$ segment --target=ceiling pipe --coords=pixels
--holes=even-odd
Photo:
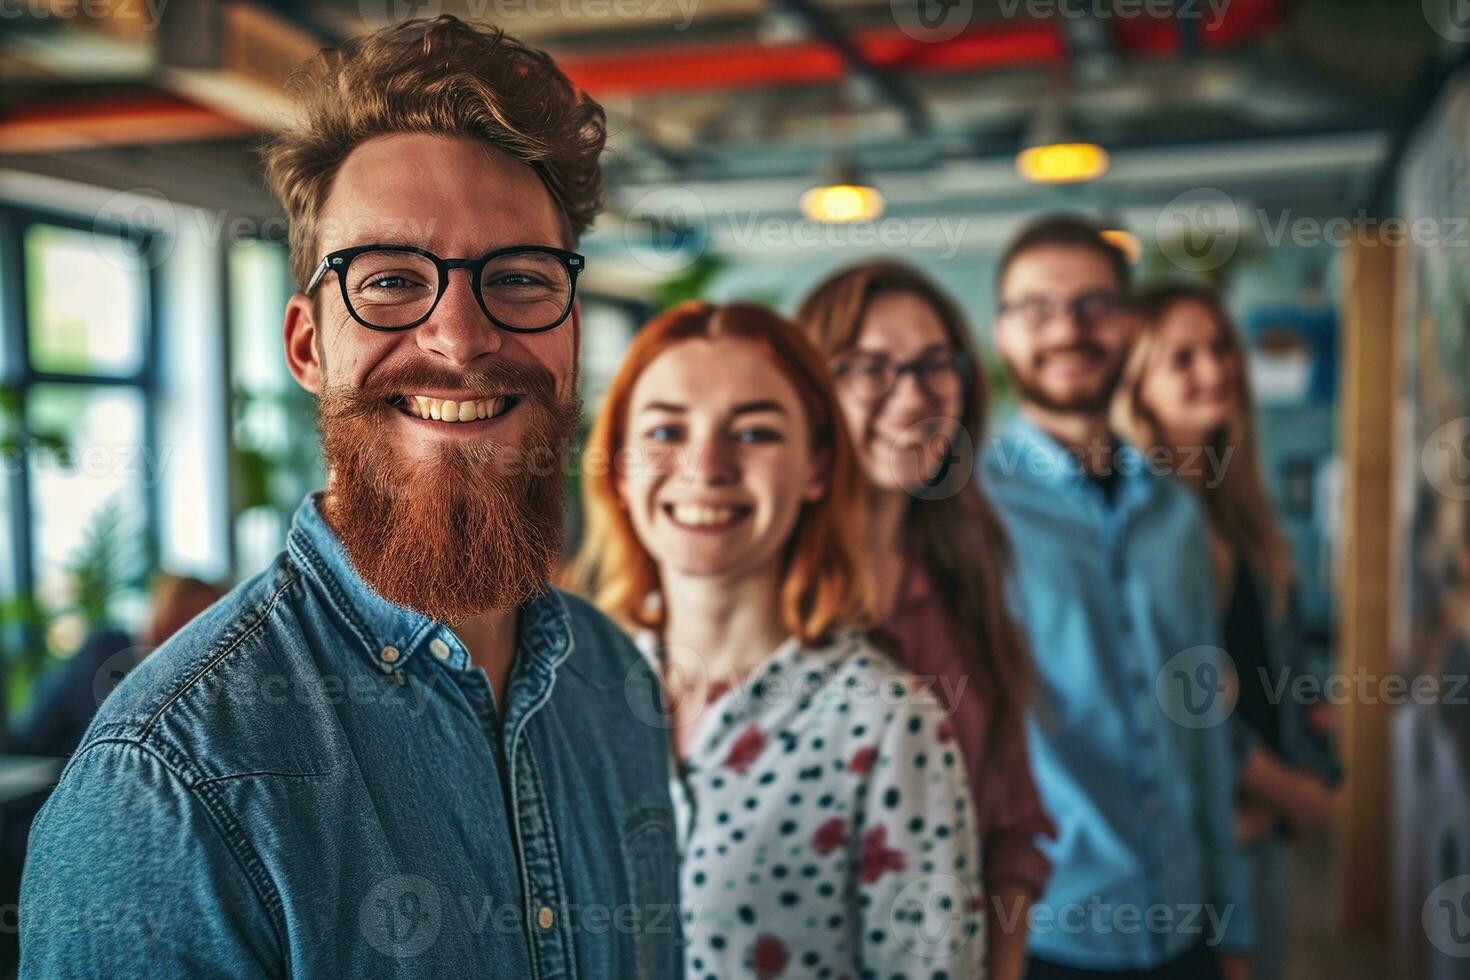
[[[901,114],[911,135],[924,135],[930,130],[931,124],[928,112],[919,97],[893,74],[875,65],[861,48],[826,14],[810,0],[775,0],[779,5],[793,15],[809,33],[834,51],[841,60],[848,75],[876,94]]]

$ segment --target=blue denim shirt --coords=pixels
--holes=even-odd
[[[676,847],[665,770],[666,732],[639,719],[658,716],[657,681],[626,638],[585,602],[552,590],[521,607],[517,653],[503,706],[495,705],[488,680],[449,627],[381,598],[358,576],[318,511],[315,493],[298,510],[286,549],[269,569],[242,584],[146,659],[106,700],[35,824],[20,899],[23,976],[486,976],[516,978],[670,978],[682,976]]]
[[[1038,840],[1055,869],[1032,915],[1030,949],[1037,957],[1071,966],[1101,969],[1152,969],[1206,940],[1224,950],[1244,950],[1254,941],[1247,864],[1233,841],[1233,800],[1237,773],[1225,700],[1192,683],[1217,677],[1224,654],[1213,593],[1206,527],[1195,497],[1176,480],[1149,472],[1137,451],[1124,445],[1115,456],[1116,481],[1113,502],[1056,441],[1022,417],[1007,427],[982,457],[981,475],[1000,512],[1016,553],[1010,596],[1031,644],[1039,686],[1027,733],[1037,787],[1060,832],[1054,841]]]

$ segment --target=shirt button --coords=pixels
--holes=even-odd
[[[429,647],[432,653],[436,658],[442,661],[448,659],[450,652],[449,646],[441,639],[436,638],[430,641]]]
[[[543,929],[550,929],[554,920],[553,911],[548,906],[542,906],[539,911],[538,916],[538,925]]]
[[[394,663],[400,658],[400,650],[394,646],[389,645],[382,648],[380,652],[380,656],[381,660],[387,663]]]

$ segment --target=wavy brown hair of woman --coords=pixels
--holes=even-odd
[[[1273,613],[1285,614],[1292,576],[1291,553],[1278,523],[1262,476],[1254,397],[1247,369],[1247,349],[1240,331],[1219,293],[1208,285],[1168,282],[1147,287],[1134,297],[1132,305],[1139,318],[1140,329],[1113,403],[1113,422],[1118,431],[1144,450],[1163,444],[1162,426],[1141,400],[1145,374],[1159,365],[1161,327],[1167,315],[1180,303],[1194,302],[1206,309],[1226,345],[1238,362],[1238,409],[1233,420],[1214,435],[1212,448],[1225,464],[1217,484],[1200,487],[1201,498],[1211,533],[1216,590],[1223,605],[1232,587],[1231,564],[1238,556],[1269,585]]]
[[[975,479],[970,478],[958,493],[938,499],[912,498],[904,522],[904,535],[914,542],[924,568],[950,620],[969,674],[984,678],[994,693],[987,743],[1002,749],[1018,744],[1033,681],[1026,637],[1006,606],[1003,584],[1011,562],[1010,544],[998,514]],[[952,299],[920,272],[902,263],[875,260],[838,271],[819,285],[802,304],[795,319],[831,362],[855,345],[871,302],[880,295],[909,292],[927,303],[938,316],[954,348],[966,354],[961,438],[969,438],[978,449],[985,427],[989,392],[979,357],[964,316]]]

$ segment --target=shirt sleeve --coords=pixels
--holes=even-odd
[[[95,742],[73,759],[39,817],[31,835],[20,900],[21,976],[203,976],[262,977],[285,975],[273,924],[261,900],[196,794],[151,750],[130,741]]]
[[[892,707],[876,746],[856,821],[860,899],[864,926],[859,959],[864,973],[879,976],[929,976],[945,970],[952,976],[982,977],[985,939],[980,847],[964,760],[955,745],[940,738],[943,710],[929,691],[891,679],[884,682],[884,702]]]
[[[990,750],[975,768],[977,775],[973,787],[984,860],[983,878],[986,893],[993,894],[1004,885],[1020,886],[1034,897],[1041,893],[1051,873],[1051,864],[1035,842],[1040,837],[1055,838],[1056,828],[1043,806],[1033,779],[1024,733],[1017,733],[1013,747],[1003,751]]]

